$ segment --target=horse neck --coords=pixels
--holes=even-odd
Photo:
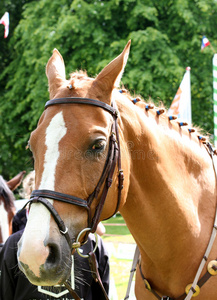
[[[162,256],[169,257],[172,246],[178,252],[188,251],[190,247],[194,248],[199,246],[198,241],[206,243],[208,238],[204,238],[205,232],[211,232],[216,204],[216,192],[215,177],[211,159],[204,145],[199,142],[196,135],[189,136],[187,130],[183,129],[176,123],[171,124],[166,116],[157,116],[155,111],[148,113],[130,103],[125,106],[125,112],[122,108],[122,115],[124,142],[128,144],[128,153],[130,161],[128,195],[121,212],[145,259],[160,264]]]

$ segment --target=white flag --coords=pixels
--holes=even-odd
[[[190,124],[192,123],[191,108],[191,93],[190,74],[190,67],[187,67],[181,83],[175,96],[168,112],[169,115],[176,115],[181,119],[184,121],[188,122]]]
[[[8,38],[7,37],[9,33],[9,14],[10,13],[6,12],[5,13],[0,20],[0,24],[3,24],[5,26],[4,37],[4,38]]]

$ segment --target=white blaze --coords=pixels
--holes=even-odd
[[[45,189],[54,190],[55,178],[55,173],[58,157],[59,159],[59,143],[60,141],[66,133],[67,129],[66,130],[65,123],[63,118],[62,111],[54,116],[46,130],[46,138],[45,143],[47,147],[46,154],[45,152],[44,169],[39,189]]]
[[[32,204],[27,224],[25,231],[23,235],[22,246],[25,250],[22,256],[22,252],[21,250],[20,260],[24,263],[28,261],[28,264],[31,270],[37,275],[39,275],[39,266],[45,262],[44,260],[47,255],[47,250],[44,246],[44,242],[49,233],[50,225],[50,212],[41,204]],[[58,159],[60,154],[59,149],[59,143],[66,133],[67,131],[64,120],[62,112],[58,112],[52,119],[46,130],[45,144],[47,148],[44,158],[44,168],[40,184],[39,189],[43,189],[54,190],[55,184],[55,173]],[[41,253],[41,257],[38,257],[38,260],[34,259],[34,255],[32,251],[36,251],[37,253]],[[54,201],[48,200],[52,203]],[[31,248],[30,243],[32,246]]]

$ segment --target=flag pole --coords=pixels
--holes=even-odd
[[[214,146],[217,147],[217,54],[215,53],[213,57],[213,102],[214,108],[213,106],[214,114]]]
[[[210,46],[214,54],[216,54],[216,52],[214,48],[210,42],[209,41],[209,46]],[[200,52],[203,52],[204,48],[200,50],[202,51]]]
[[[211,43],[209,44],[215,56],[216,52],[214,48]]]
[[[175,115],[179,118],[189,123],[189,126],[192,122],[191,103],[191,89],[190,76],[190,72],[191,68],[187,67],[185,73],[174,98],[168,111],[168,115]]]
[[[210,42],[206,37],[207,36],[203,36],[202,39],[201,50],[202,52],[204,48],[208,46],[210,46],[212,50],[214,53],[212,61],[213,69],[213,102],[214,120],[214,146],[217,147],[217,56],[216,52],[214,48]]]

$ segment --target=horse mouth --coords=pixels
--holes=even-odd
[[[36,276],[30,268],[29,266],[21,262],[18,263],[20,269],[31,283],[38,286],[48,286],[61,285],[65,282],[66,282],[70,275],[71,268],[65,266],[65,268],[61,267],[62,266],[59,267],[51,268],[45,264],[40,266],[40,275]]]

